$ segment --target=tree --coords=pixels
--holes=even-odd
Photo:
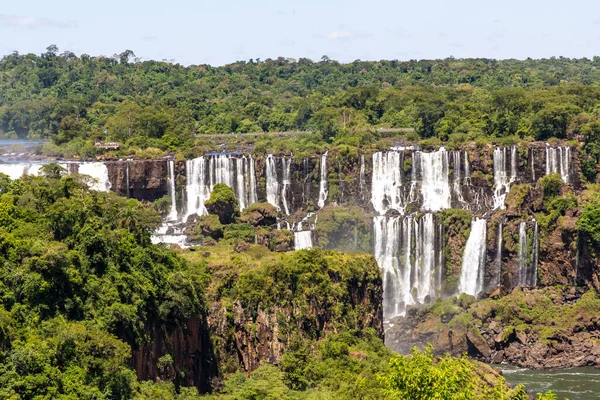
[[[233,223],[239,214],[239,203],[235,196],[235,194],[231,188],[225,184],[219,183],[214,186],[210,198],[205,203],[205,207],[210,214],[214,214],[218,216],[221,223],[224,224],[228,224]]]

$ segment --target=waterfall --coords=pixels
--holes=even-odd
[[[421,210],[434,212],[441,210],[446,209],[451,207],[451,202],[450,189],[448,181],[448,157],[446,149],[442,148],[437,151],[428,153],[418,151],[413,154],[413,168],[418,167],[420,174],[421,193],[423,200]],[[415,160],[417,165],[415,166]]]
[[[535,148],[531,148],[531,159],[530,159],[532,178],[532,183],[535,183],[536,181],[535,168]]]
[[[328,195],[327,175],[327,158],[328,150],[321,156],[320,169],[319,197],[318,204],[319,208],[323,208],[327,199]]]
[[[571,147],[561,147],[553,148],[548,145],[546,147],[546,174],[555,173],[559,173],[561,176],[564,183],[569,183],[570,174],[571,156]]]
[[[462,191],[463,181],[466,181],[467,177],[466,174],[463,180],[461,176],[461,151],[452,151],[453,165],[453,191],[455,196],[459,203],[464,204],[465,202]],[[469,168],[467,160],[465,156],[465,174]]]
[[[517,167],[518,163],[517,158],[517,149],[515,145],[514,144],[511,148],[511,168],[510,183],[512,183],[516,182],[517,178]]]
[[[209,199],[214,186],[219,183],[223,183],[229,186],[234,192],[241,210],[256,202],[256,178],[254,174],[254,160],[245,156],[235,157],[229,154],[218,154],[216,155],[209,155],[186,161],[186,176],[187,210],[184,221],[191,215],[205,215],[207,212],[204,206],[204,202]]]
[[[501,267],[502,269],[502,254],[503,236],[502,238],[503,232],[503,227],[502,222],[500,222],[498,228],[497,248],[496,259],[496,263],[497,271],[496,273],[497,287],[500,287],[502,282]]]
[[[253,204],[258,202],[257,197],[257,192],[256,194],[257,188],[256,181],[255,166],[255,162],[251,154],[249,157],[249,175],[248,179],[249,185],[249,199],[248,204]]]
[[[127,160],[126,163],[126,194],[128,198],[131,197],[130,194],[130,160]]]
[[[379,215],[383,215],[390,209],[397,210],[403,213],[404,209],[402,190],[403,152],[389,151],[387,152],[380,152],[374,153],[372,157],[373,161],[372,179],[371,202],[375,210]]]
[[[94,179],[93,183],[90,183],[90,189],[100,191],[109,191],[111,187],[111,184],[109,180],[108,169],[104,163],[98,162],[87,162],[79,164],[78,173],[81,175],[85,175],[89,176]]]
[[[40,169],[43,164],[27,163],[0,163],[0,173],[8,175],[11,180],[15,180],[20,178],[25,175],[38,175]]]
[[[279,185],[277,175],[276,164],[275,160],[271,154],[269,154],[266,159],[266,188],[267,202],[271,204],[280,210],[278,198],[279,189]]]
[[[522,221],[519,225],[519,248],[518,252],[519,262],[519,270],[517,282],[517,285],[526,285],[527,269],[527,263],[528,253],[527,249],[528,245],[527,242],[526,223]]]
[[[304,231],[294,232],[294,236],[295,250],[308,249],[312,248],[312,233],[309,229],[309,231]]]
[[[167,217],[167,221],[177,221],[178,217],[176,201],[175,175],[175,165],[173,159],[169,159],[167,162],[168,175],[167,179],[168,185],[168,192],[170,196],[171,200],[171,207],[170,212]]]
[[[517,279],[517,285],[522,285],[535,286],[537,282],[538,243],[538,232],[537,221],[533,220],[534,224],[533,241],[531,251],[529,245],[527,235],[527,223],[522,221],[519,225],[519,245],[518,249],[519,265],[519,269]]]
[[[384,291],[384,319],[388,320],[395,316],[404,314],[407,305],[425,302],[429,296],[435,296],[437,292],[443,260],[440,256],[443,252],[440,230],[432,213],[425,213],[418,219],[413,216],[398,216],[392,217],[378,216],[374,217],[374,255],[382,271]]]
[[[246,202],[247,198],[246,193],[246,186],[247,188],[245,177],[245,170],[246,160],[245,156],[240,158],[236,158],[236,181],[237,191],[240,195],[238,197],[240,211],[247,207]]]
[[[361,161],[359,173],[359,182],[360,198],[364,200],[364,194],[366,185],[365,180],[365,161],[364,154],[361,154]]]
[[[538,266],[539,248],[538,229],[538,225],[537,220],[534,219],[533,222],[534,222],[533,245],[532,244],[533,250],[533,265],[530,269],[530,273],[528,277],[530,283],[532,287],[537,285],[537,270]]]
[[[506,148],[495,147],[493,155],[494,165],[494,192],[493,196],[494,204],[494,209],[505,209],[505,199],[510,189],[510,182],[507,174],[506,161]]]
[[[187,205],[187,210],[184,223],[190,215],[203,215],[207,214],[204,204],[210,195],[209,189],[206,185],[206,168],[205,157],[200,157],[198,158],[186,161],[186,183]]]
[[[476,218],[472,221],[470,234],[466,244],[463,256],[459,285],[459,293],[465,293],[476,297],[483,288],[483,283],[485,263],[486,245],[486,240],[487,220],[480,218]]]
[[[281,194],[281,198],[283,205],[285,214],[290,216],[290,211],[288,205],[287,196],[289,188],[291,181],[291,165],[292,159],[291,157],[287,159],[284,157],[282,160],[283,172],[282,189]]]

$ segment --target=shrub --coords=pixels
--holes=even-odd
[[[215,185],[209,199],[205,203],[206,208],[209,213],[217,215],[221,223],[226,224],[234,222],[239,213],[239,203],[232,189],[225,184],[220,183]]]

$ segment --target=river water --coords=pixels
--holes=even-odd
[[[534,393],[552,391],[557,394],[559,400],[569,399],[570,400],[595,400],[600,399],[600,370],[592,367],[585,367],[545,371],[535,370],[531,370],[505,365],[493,365],[501,370],[508,383],[513,387],[519,384],[524,384],[527,390]]]

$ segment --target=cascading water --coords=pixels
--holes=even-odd
[[[522,285],[535,286],[537,283],[537,270],[538,234],[537,221],[533,220],[534,224],[533,239],[533,243],[531,243],[531,249],[528,241],[527,232],[527,223],[522,221],[519,225],[519,245],[518,249],[519,265],[519,269],[517,279],[517,285]]]
[[[294,236],[295,250],[308,249],[312,248],[313,247],[312,242],[312,232],[310,231],[301,231],[297,232],[294,232]]]
[[[247,181],[249,184],[248,193],[249,191],[249,202],[248,200],[249,205],[253,204],[258,202],[257,197],[256,188],[257,190],[256,179],[255,166],[255,162],[251,154],[249,157],[249,176],[247,177]]]
[[[365,161],[364,154],[361,154],[361,160],[359,174],[359,184],[360,196],[364,201],[365,195],[365,190],[366,186],[365,179]]]
[[[461,175],[461,151],[452,151],[453,165],[453,191],[456,198],[460,204],[465,204],[463,193],[463,185],[465,179]],[[468,162],[465,156],[465,175],[468,168]]]
[[[291,157],[287,159],[285,157],[282,159],[283,169],[283,178],[282,183],[281,198],[284,209],[285,215],[290,215],[290,211],[288,205],[287,196],[288,198],[288,193],[291,182],[291,165],[292,159]]]
[[[447,152],[443,147],[437,151],[428,153],[418,151],[413,154],[413,168],[418,168],[420,175],[420,188],[423,201],[421,209],[425,211],[430,211],[434,212],[449,208],[451,207],[451,195],[448,180],[448,157]]]
[[[427,213],[417,219],[413,216],[400,216],[392,217],[378,216],[374,217],[374,253],[379,266],[382,270],[384,291],[384,319],[389,321],[392,317],[404,314],[407,305],[425,302],[429,296],[435,296],[439,287],[440,276],[443,259],[439,255],[443,253],[440,230],[437,225],[433,214]]]
[[[327,175],[328,177],[327,168],[327,160],[328,150],[321,156],[320,165],[320,176],[319,191],[319,195],[318,204],[319,208],[323,208],[327,199],[328,195],[328,188]]]
[[[555,173],[559,173],[561,176],[564,183],[569,183],[570,174],[571,158],[571,147],[561,147],[553,148],[548,145],[546,147],[546,174]]]
[[[516,182],[517,178],[517,168],[518,162],[517,153],[517,149],[515,145],[514,145],[512,146],[511,147],[511,167],[510,172],[511,170],[510,179],[510,183],[512,183]]]
[[[266,190],[267,202],[274,206],[279,210],[280,209],[279,204],[278,198],[279,192],[279,184],[277,175],[276,162],[275,158],[270,154],[266,157]]]
[[[167,177],[168,185],[168,190],[171,200],[171,208],[169,213],[167,217],[167,221],[177,221],[178,217],[177,209],[176,204],[176,199],[175,176],[175,167],[174,160],[170,159],[167,163],[168,171],[168,179]]]
[[[505,209],[505,199],[510,189],[510,181],[507,173],[506,160],[506,148],[495,147],[493,155],[494,163],[494,192],[493,196],[494,204],[493,209]]]
[[[243,156],[237,157],[227,154],[219,154],[217,155],[209,155],[186,161],[186,176],[187,210],[184,220],[193,215],[203,215],[207,213],[204,203],[208,200],[214,186],[219,183],[223,183],[232,188],[239,202],[241,210],[256,202],[256,179],[253,173],[254,169],[254,159]]]
[[[458,287],[460,293],[465,293],[476,297],[483,288],[483,283],[485,262],[486,244],[487,220],[480,218],[475,218],[471,223],[471,231],[465,247],[462,262],[461,273]]]
[[[187,202],[187,210],[184,223],[190,215],[203,215],[208,214],[204,205],[205,201],[209,199],[210,193],[209,188],[205,185],[206,179],[206,165],[204,156],[186,161],[186,178],[187,182],[186,186]]]
[[[109,178],[107,166],[103,163],[99,162],[86,162],[79,164],[78,173],[81,175],[86,175],[91,177],[93,181],[90,185],[91,190],[104,191],[110,191],[111,185]]]
[[[15,180],[20,178],[25,175],[38,175],[40,169],[43,164],[29,163],[0,163],[0,173],[8,175],[11,180]]]
[[[372,157],[373,161],[372,179],[371,202],[376,212],[381,216],[391,209],[403,212],[404,210],[402,174],[404,161],[403,152],[391,151],[386,152],[380,152],[374,153]]]
[[[496,259],[496,275],[495,279],[497,288],[501,286],[502,278],[502,271],[501,273],[502,265],[502,254],[503,236],[502,238],[503,232],[503,227],[502,222],[500,222],[498,228],[497,248]]]

